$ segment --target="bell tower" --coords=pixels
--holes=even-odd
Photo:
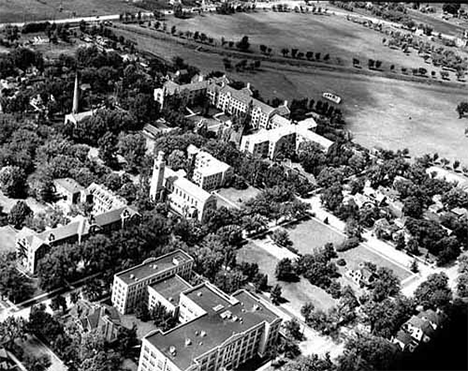
[[[151,182],[150,189],[150,197],[152,201],[157,201],[161,199],[161,191],[163,190],[164,182],[164,175],[166,163],[164,157],[165,155],[163,151],[159,151],[157,157],[154,162]]]
[[[74,90],[73,99],[72,114],[77,114],[79,110],[79,88],[78,73],[77,71],[75,77]]]

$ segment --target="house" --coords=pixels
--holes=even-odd
[[[362,265],[357,269],[355,270],[350,270],[347,272],[350,278],[358,285],[362,287],[371,287],[374,282],[376,278],[376,277],[375,273],[368,268]]]
[[[150,198],[153,200],[165,200],[172,211],[185,217],[197,219],[203,221],[208,210],[212,209],[216,209],[216,197],[186,178],[186,173],[182,170],[175,172],[171,168],[166,166],[164,152],[159,152],[157,157],[154,162],[153,171],[150,188]]]
[[[380,237],[389,238],[391,237],[394,231],[394,227],[390,224],[388,220],[384,218],[379,218],[381,219],[376,220],[374,224],[373,233],[380,238]]]
[[[457,207],[450,210],[451,215],[452,214],[458,219],[462,219],[466,217],[468,217],[468,212],[467,208]]]
[[[254,295],[245,290],[240,290],[231,295],[227,295],[210,283],[204,283],[180,293],[180,310],[179,317],[180,325],[166,332],[158,330],[150,333],[143,338],[138,371],[148,371],[157,369],[163,371],[181,371],[224,370],[235,369],[256,356],[265,357],[269,349],[277,343],[282,320]]]
[[[443,179],[448,182],[456,184],[457,187],[468,193],[468,177],[458,173],[436,166],[432,166],[426,169],[426,173],[431,176],[433,176],[437,179]]]
[[[60,178],[53,181],[55,189],[56,194],[61,198],[69,205],[73,205],[78,203],[81,199],[81,192],[84,191],[84,187],[79,184],[78,182],[71,178]]]
[[[415,339],[414,340],[410,334],[402,330],[399,330],[396,335],[391,340],[393,344],[397,344],[401,349],[403,351],[407,351],[412,352],[417,348],[418,344],[418,343]]]
[[[78,301],[76,305],[72,309],[72,315],[76,317],[76,321],[81,331],[86,332],[96,331],[101,334],[102,334],[106,341],[111,342],[116,341],[122,326],[119,314],[116,309],[111,306],[104,304],[92,304],[86,301]]]

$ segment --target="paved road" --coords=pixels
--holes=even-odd
[[[412,296],[416,288],[431,274],[444,272],[449,277],[449,284],[452,289],[455,287],[456,283],[458,263],[446,268],[435,267],[419,260],[418,264],[419,270],[419,274],[413,274],[409,269],[414,258],[410,257],[402,251],[399,251],[389,244],[373,236],[370,231],[366,231],[363,235],[367,241],[363,245],[367,248],[393,262],[413,275],[402,282],[402,293],[407,296]],[[320,202],[320,196],[314,196],[307,199],[300,199],[304,202],[311,204],[311,212],[314,212],[317,218],[322,221],[327,217],[329,222],[328,227],[332,228],[341,233],[343,233],[345,227],[345,223],[323,208]]]

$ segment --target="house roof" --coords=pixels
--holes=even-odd
[[[176,250],[172,252],[154,259],[148,259],[143,263],[118,273],[114,276],[121,278],[126,284],[132,284],[150,277],[172,268],[182,263],[193,261],[193,258],[182,250]]]
[[[424,334],[430,337],[434,334],[434,331],[429,322],[429,321],[423,319],[417,316],[412,316],[408,322],[409,323],[415,327],[416,327],[422,330]]]
[[[165,333],[159,331],[150,334],[145,338],[174,363],[179,369],[184,370],[190,367],[197,358],[209,351],[221,345],[231,338],[263,322],[271,323],[279,318],[261,303],[251,294],[244,290],[236,292],[232,297],[232,303],[224,298],[227,294],[219,295],[210,288],[198,286],[194,291],[193,299],[200,306],[214,305],[211,310],[196,319],[181,325]],[[207,299],[208,291],[212,291],[213,298]],[[175,355],[169,351],[172,347],[176,351]],[[200,297],[197,292],[203,293]]]
[[[86,235],[89,231],[89,224],[87,218],[83,216],[78,215],[75,220],[65,226],[61,226],[56,228],[50,229],[38,234],[37,237],[46,243],[50,242],[49,241],[49,237],[53,234],[53,241],[59,241],[70,238],[76,235]]]
[[[404,344],[405,346],[409,344],[413,341],[413,339],[410,334],[402,330],[399,330],[396,335],[395,338]]]
[[[171,168],[166,166],[164,173],[164,178],[166,182],[172,182],[173,186],[181,189],[185,192],[189,194],[200,202],[205,203],[209,199],[214,197],[214,196],[197,185],[186,178],[181,173],[173,171]]]
[[[101,227],[120,221],[124,212],[128,213],[129,219],[136,215],[139,215],[139,213],[131,207],[126,206],[120,208],[109,211],[104,213],[98,214],[94,216],[95,224]]]

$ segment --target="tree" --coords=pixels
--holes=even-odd
[[[273,288],[270,293],[271,300],[274,305],[279,305],[281,301],[282,295],[282,290],[280,285],[278,284],[276,284]]]
[[[465,115],[464,114],[468,112],[468,102],[460,102],[457,106],[456,111],[458,112],[459,116],[459,118],[461,118]]]
[[[26,335],[27,323],[22,317],[18,317],[8,316],[4,321],[0,323],[0,341],[4,347],[10,350],[14,350],[15,342],[18,341],[22,341],[26,340]]]
[[[24,171],[20,168],[16,166],[5,166],[0,172],[0,187],[2,191],[6,196],[16,198],[21,197],[26,194],[26,175]]]
[[[415,218],[421,218],[423,213],[423,206],[422,201],[420,197],[410,196],[405,199],[403,203],[404,203],[403,209],[402,210],[404,214],[410,217]]]
[[[304,337],[303,333],[301,331],[301,326],[297,319],[296,318],[292,318],[291,320],[285,322],[284,324],[284,328],[287,335],[285,335],[291,339],[291,340],[296,341],[302,341]]]
[[[25,300],[31,296],[34,290],[29,279],[19,272],[16,266],[15,257],[8,255],[2,255],[0,258],[0,292],[10,300],[15,303]]]
[[[272,237],[271,235],[273,241],[280,246],[285,247],[291,247],[293,244],[289,237],[289,233],[286,230],[282,229],[277,229],[272,233]]]
[[[461,7],[461,4],[457,2],[453,2],[451,3],[444,3],[442,7],[443,12],[445,12],[449,13],[453,15],[457,15]]]
[[[400,290],[400,281],[390,269],[385,267],[381,267],[377,269],[376,274],[377,278],[374,282],[372,292],[372,297],[374,301],[381,301],[385,299],[390,296],[394,296],[398,294]]]
[[[237,48],[245,52],[249,50],[250,46],[249,40],[248,36],[243,36],[241,40],[237,43]]]
[[[332,362],[327,352],[324,358],[321,358],[315,354],[305,357],[301,356],[293,361],[287,363],[282,369],[284,371],[335,371],[337,366]]]
[[[410,270],[414,273],[418,273],[419,271],[419,269],[418,264],[416,259],[413,259],[412,264],[411,262]]]
[[[448,284],[448,276],[444,273],[436,273],[431,275],[422,283],[417,288],[414,293],[414,297],[417,303],[421,305],[425,308],[430,308],[434,309],[446,307],[452,299],[452,292]]]
[[[405,238],[403,233],[399,233],[396,237],[395,242],[395,248],[398,250],[404,250],[406,246],[406,243]]]
[[[28,355],[24,358],[23,363],[28,370],[31,371],[44,371],[48,370],[52,363],[49,355],[45,354],[41,354],[39,355]]]
[[[283,57],[286,57],[289,53],[289,49],[285,48],[283,48],[282,47],[281,52],[283,55]]]
[[[334,183],[333,185],[323,191],[321,195],[321,202],[324,207],[333,212],[340,206],[343,200],[342,188],[339,183]]]
[[[27,218],[29,218],[33,216],[33,212],[26,203],[27,202],[21,201],[17,201],[10,211],[8,218],[8,222],[18,229],[21,229],[25,222]]]
[[[352,218],[348,218],[346,222],[345,229],[345,233],[348,237],[349,238],[355,238],[361,241],[362,237],[363,228],[357,220]]]
[[[287,281],[292,282],[290,281],[295,281],[299,278],[298,277],[295,271],[295,268],[292,261],[288,258],[283,258],[285,259],[280,260],[277,264],[275,272],[275,275],[278,280]]]
[[[125,167],[128,172],[132,173],[136,173],[142,165],[146,151],[146,141],[143,135],[138,133],[139,134],[133,134],[121,135],[118,142],[117,147],[120,154],[125,158],[126,162]]]

